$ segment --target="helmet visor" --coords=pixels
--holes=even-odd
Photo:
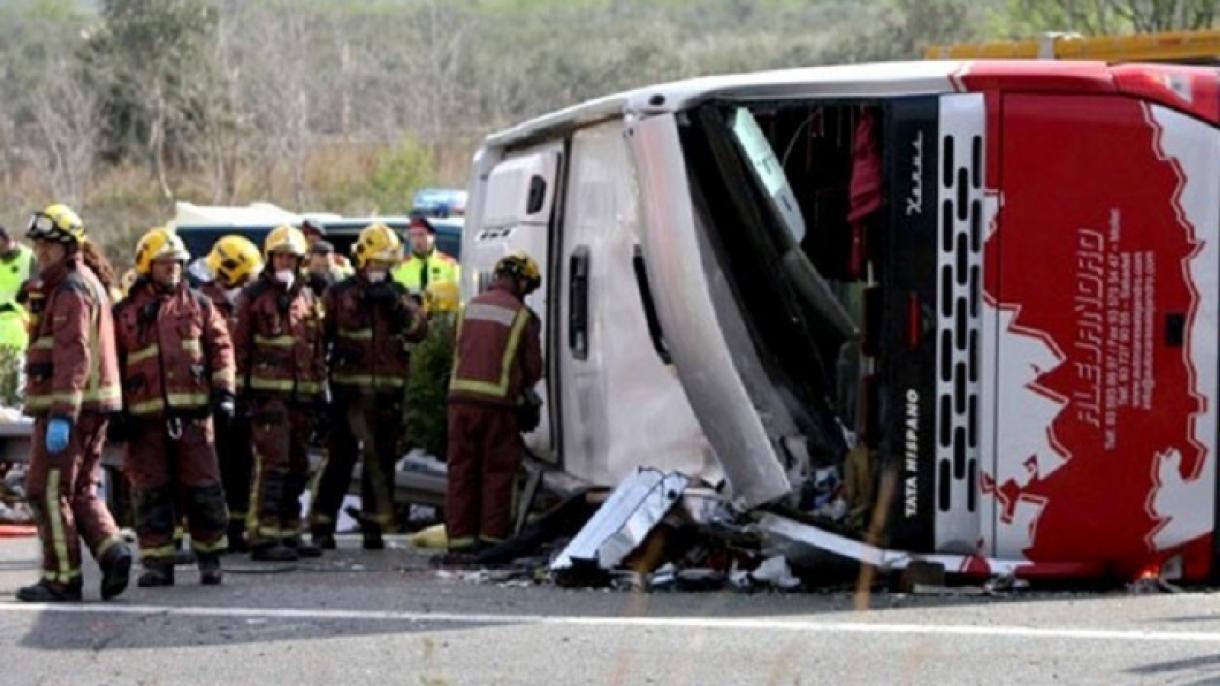
[[[27,229],[27,233],[33,236],[48,235],[55,229],[56,225],[53,218],[40,212],[36,212],[31,215]]]

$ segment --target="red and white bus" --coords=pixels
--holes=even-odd
[[[544,287],[530,302],[547,321],[546,420],[526,440],[535,452],[590,482],[612,485],[639,464],[680,470],[717,484],[742,511],[782,501],[799,507],[809,474],[828,468],[864,470],[886,500],[870,517],[886,534],[877,546],[863,544],[864,533],[822,532],[828,548],[872,562],[940,561],[956,572],[1055,576],[1134,575],[1151,568],[1188,580],[1211,576],[1216,556],[1218,327],[1220,297],[1220,71],[1199,67],[1040,61],[931,61],[788,70],[691,80],[617,94],[547,115],[489,137],[475,159],[463,247],[463,293],[477,292],[495,260],[509,249],[526,248],[545,265]]]

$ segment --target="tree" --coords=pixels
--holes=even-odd
[[[388,151],[380,157],[370,181],[371,195],[376,205],[377,211],[383,213],[405,213],[411,209],[412,197],[415,191],[432,181],[433,177],[433,164],[431,152],[411,137],[404,137],[395,148]]]
[[[1032,32],[1055,31],[1073,31],[1088,35],[1099,35],[1135,32],[1149,32],[1208,28],[1216,22],[1217,0],[1010,0],[1007,13],[1015,33],[1027,35]]]
[[[167,201],[175,199],[168,166],[173,157],[184,158],[184,149],[203,124],[200,104],[216,86],[214,54],[209,48],[216,42],[217,13],[213,5],[205,0],[103,0],[101,7],[102,28],[90,38],[85,60],[94,81],[99,86],[108,128],[107,156],[114,160],[140,156],[147,162]]]

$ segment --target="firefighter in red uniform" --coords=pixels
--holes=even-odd
[[[312,538],[321,548],[334,548],[335,517],[348,488],[358,447],[361,454],[365,488],[362,524],[363,544],[366,549],[382,549],[382,530],[394,520],[394,472],[397,442],[402,428],[402,403],[409,367],[409,343],[422,340],[428,327],[426,317],[406,288],[390,279],[389,270],[402,259],[403,246],[395,231],[382,224],[373,224],[362,231],[352,251],[358,272],[329,288],[324,298],[326,344],[328,351],[334,418],[328,444],[328,457],[320,477],[310,516]]]
[[[301,270],[308,249],[300,229],[280,225],[268,235],[264,247],[268,266],[254,283],[244,289],[237,302],[234,335],[239,391],[249,412],[254,454],[254,471],[247,527],[248,544],[255,561],[295,561],[300,556],[317,557],[320,549],[301,541],[299,499],[308,481],[308,443],[314,424],[314,416],[321,408],[324,398],[325,365],[322,342],[322,306],[307,286]]]
[[[220,462],[221,477],[229,512],[228,537],[228,550],[232,552],[248,552],[245,540],[245,521],[248,514],[253,461],[249,422],[242,412],[235,416],[214,415],[217,452],[224,457]],[[235,323],[235,304],[240,291],[257,277],[263,267],[261,253],[254,243],[240,235],[228,235],[218,239],[205,260],[213,278],[200,286],[201,292],[209,297],[224,317],[230,333]]]
[[[31,293],[31,336],[26,361],[25,413],[35,419],[26,485],[28,501],[35,515],[42,546],[42,578],[38,583],[19,589],[16,595],[23,602],[80,601],[82,581],[79,537],[84,539],[102,570],[101,598],[109,599],[126,589],[133,557],[104,502],[97,495],[108,416],[120,410],[122,401],[109,298],[106,292],[113,274],[95,247],[86,240],[83,222],[70,208],[56,203],[31,216],[27,237],[34,241],[41,278]]]
[[[510,528],[512,492],[517,472],[523,458],[523,446],[518,427],[518,412],[526,392],[543,377],[539,317],[523,303],[525,296],[538,288],[542,279],[536,261],[522,252],[514,252],[497,262],[489,290],[471,299],[459,317],[454,366],[448,398],[448,483],[445,509],[449,551],[447,561],[455,562],[485,546],[494,545],[507,537]]]
[[[191,289],[182,276],[190,256],[179,236],[160,226],[149,231],[137,244],[135,267],[139,278],[129,294],[115,309],[116,338],[124,392],[126,451],[124,468],[133,487],[137,534],[145,570],[136,583],[143,588],[174,585],[174,530],[177,512],[185,514],[203,585],[221,584],[220,554],[226,546],[227,512],[213,435],[212,412],[231,417],[235,410],[233,349],[223,315],[205,295]]]

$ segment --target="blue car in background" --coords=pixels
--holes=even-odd
[[[459,189],[448,189],[428,188],[417,191],[414,195],[412,201],[412,213],[418,213],[427,216],[434,224],[437,219],[460,218],[464,217],[467,203],[467,191]]]

